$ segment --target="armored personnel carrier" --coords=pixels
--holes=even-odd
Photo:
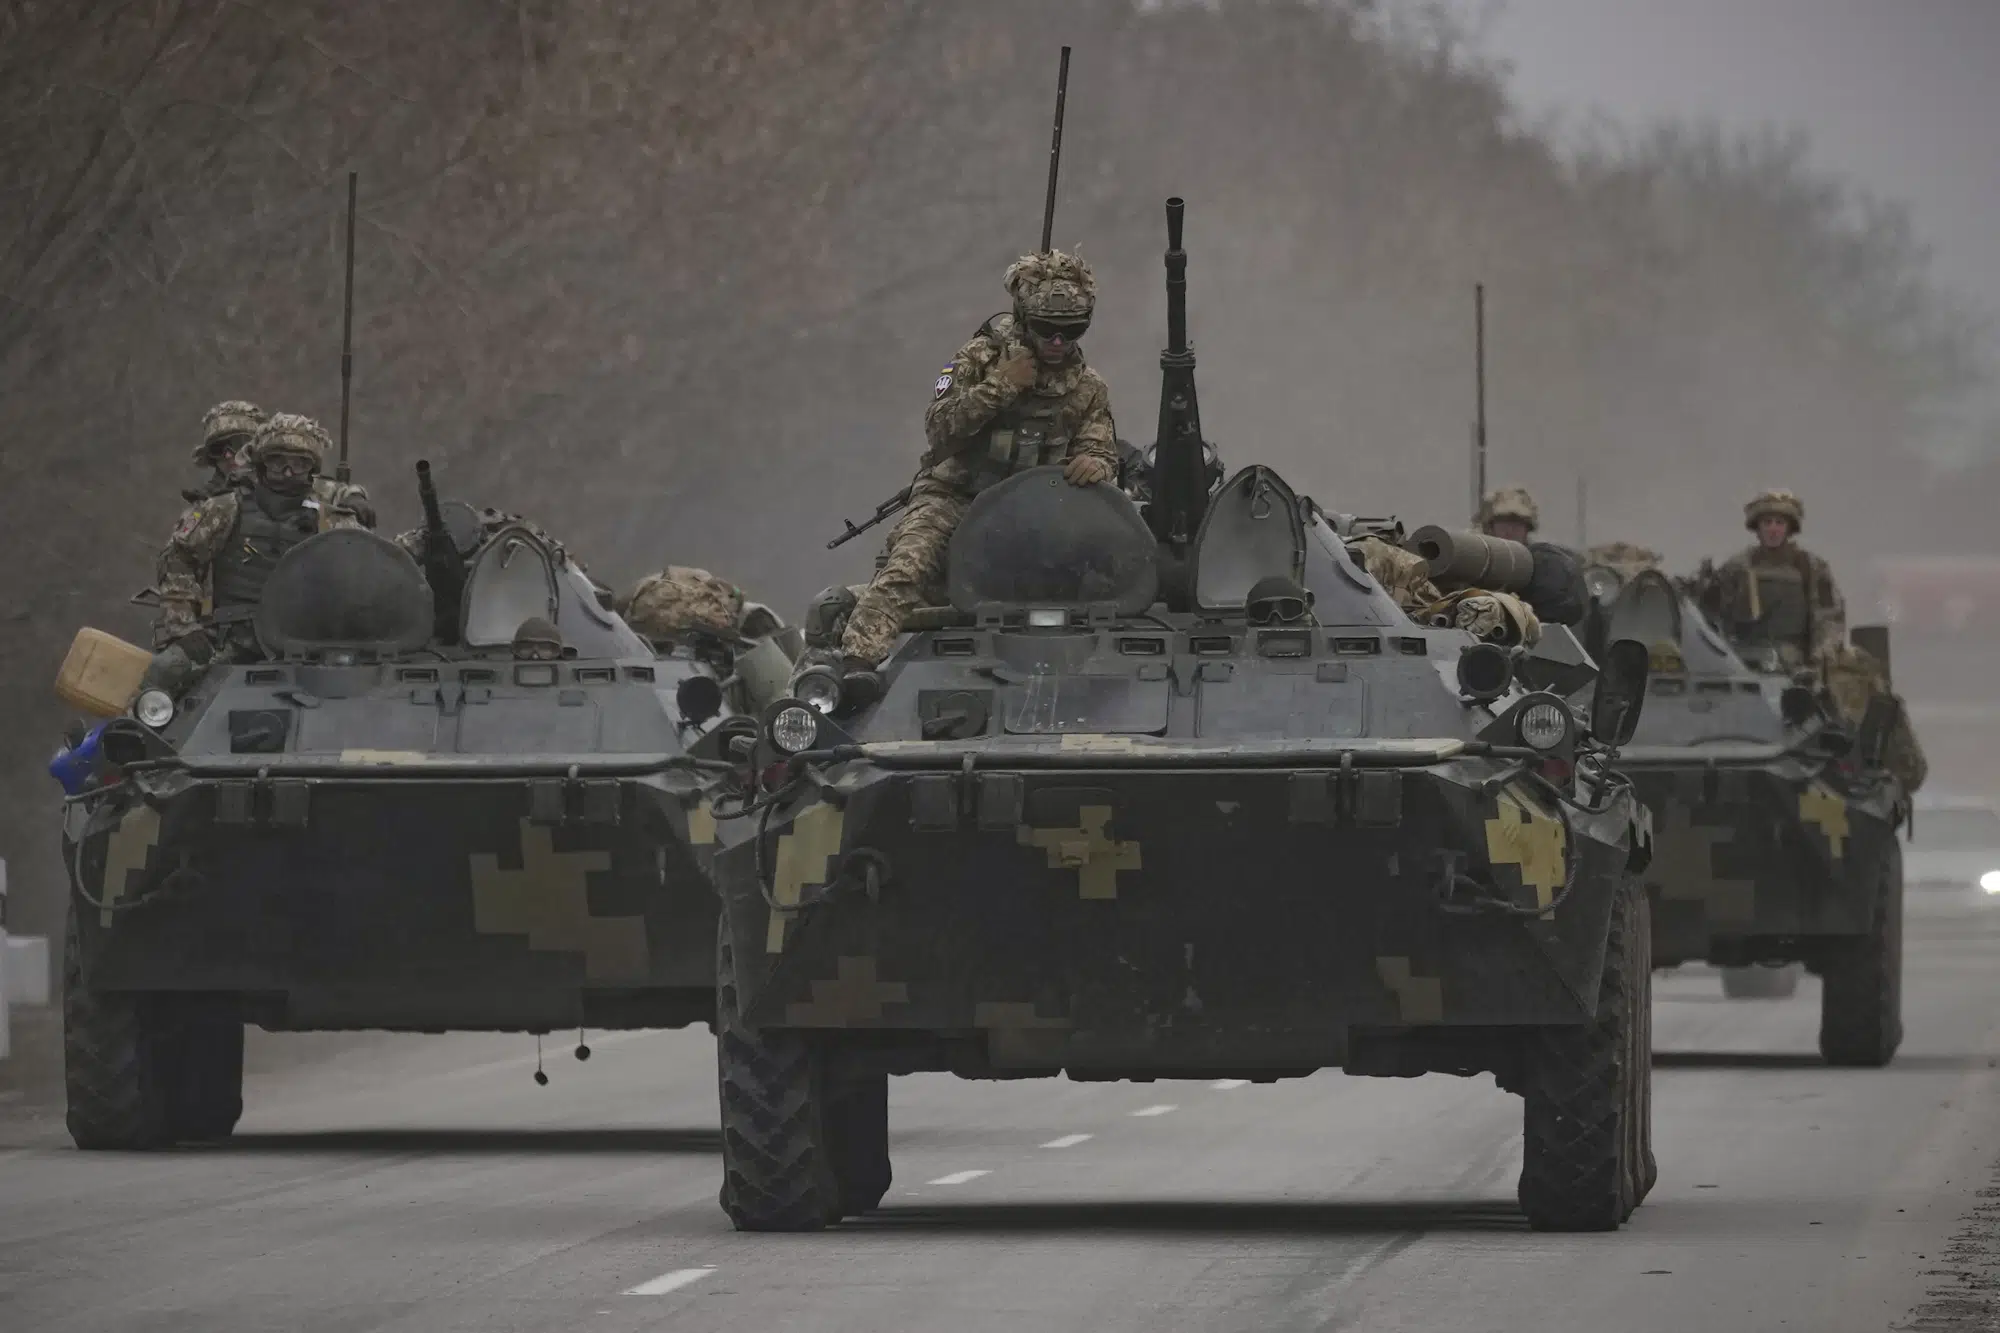
[[[977,1078],[1285,1078],[1331,1068],[1373,1076],[1490,1072],[1525,1101],[1521,1207],[1540,1229],[1615,1229],[1651,1187],[1648,922],[1636,875],[1645,858],[1639,808],[1602,758],[1629,731],[1644,690],[1644,652],[1614,644],[1589,723],[1561,695],[1594,670],[1564,629],[1529,656],[1414,621],[1359,567],[1323,512],[1267,467],[1246,467],[1209,495],[1185,333],[1179,200],[1169,202],[1169,334],[1152,505],[1143,513],[1112,486],[1072,487],[1053,466],[1023,471],[979,494],[949,547],[949,606],[926,612],[884,665],[881,699],[851,712],[827,677],[805,672],[763,718],[757,795],[718,814],[718,1052],[724,1134],[722,1207],[744,1230],[808,1230],[875,1207],[888,1189],[887,1077],[927,1069]]]
[[[240,1114],[243,1025],[291,1031],[341,1029],[544,1031],[685,1025],[712,1017],[716,902],[704,868],[713,828],[703,796],[733,723],[716,668],[692,653],[660,655],[603,605],[582,571],[542,534],[509,524],[470,549],[442,633],[426,574],[404,549],[365,530],[326,531],[289,550],[272,572],[253,625],[263,659],[209,667],[182,698],[149,688],[68,760],[64,840],[74,881],[64,969],[69,1132],[81,1148],[145,1148],[229,1134]],[[433,493],[429,506],[438,551],[448,545]]]
[[[1649,646],[1650,696],[1638,729],[1618,760],[1653,816],[1654,856],[1644,875],[1652,905],[1655,961],[1660,967],[1705,960],[1723,968],[1726,990],[1739,997],[1787,994],[1799,963],[1822,980],[1819,1049],[1834,1066],[1882,1066],[1892,1059],[1900,1041],[1902,877],[1899,833],[1910,799],[1881,758],[1892,719],[1874,708],[1856,730],[1843,726],[1814,689],[1796,684],[1773,660],[1758,670],[1746,662],[1684,592],[1656,569],[1622,570],[1600,562],[1585,572],[1596,603],[1585,637],[1595,643],[1627,638]]]

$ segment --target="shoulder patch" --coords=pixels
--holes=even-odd
[[[192,534],[206,516],[209,507],[208,502],[192,506],[186,510],[172,535],[175,540],[185,539]]]
[[[952,385],[954,372],[953,367],[947,365],[934,382],[934,399],[940,399],[948,392]]]

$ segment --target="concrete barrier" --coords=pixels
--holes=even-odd
[[[6,928],[7,883],[5,860],[0,858],[0,1060],[10,1055],[10,1006],[45,1005],[49,1002],[50,982],[50,961],[47,938],[9,935]]]

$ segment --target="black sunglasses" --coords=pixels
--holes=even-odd
[[[1031,318],[1027,321],[1028,329],[1035,337],[1046,340],[1060,339],[1071,344],[1083,337],[1089,326],[1089,321],[1071,322],[1051,321]]]

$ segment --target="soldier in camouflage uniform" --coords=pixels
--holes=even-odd
[[[1826,561],[1801,547],[1796,539],[1803,522],[1803,503],[1789,490],[1766,490],[1745,505],[1745,526],[1757,535],[1757,542],[1716,569],[1705,561],[1696,579],[1701,607],[1753,661],[1761,650],[1771,650],[1783,667],[1798,669],[1827,658],[1846,641],[1845,602]]]
[[[212,406],[203,418],[204,440],[193,452],[193,462],[213,470],[200,488],[183,488],[182,497],[192,505],[234,490],[249,490],[255,484],[248,451],[255,433],[268,416],[257,404],[232,399]],[[326,509],[344,511],[365,528],[374,528],[377,516],[364,487],[322,475],[313,478],[312,498]]]
[[[839,653],[865,693],[867,673],[886,656],[911,609],[941,600],[948,541],[977,492],[1017,471],[1043,464],[1063,464],[1066,479],[1080,487],[1113,480],[1120,461],[1106,383],[1084,362],[1078,343],[1094,312],[1095,280],[1084,261],[1063,251],[1025,256],[1008,268],[1004,280],[1014,308],[988,320],[939,375],[925,420],[928,445],[906,510],[890,536],[883,562],[848,617]]]
[[[1482,499],[1477,519],[1479,529],[1487,535],[1527,545],[1539,525],[1539,509],[1530,492],[1520,486],[1507,486],[1487,493]]]
[[[334,528],[363,526],[353,511],[320,502],[313,484],[330,442],[320,424],[302,416],[279,414],[259,426],[247,451],[253,483],[246,489],[229,489],[188,509],[157,561],[159,608],[153,636],[157,652],[148,682],[169,686],[185,684],[196,670],[218,656],[237,661],[257,651],[250,624],[271,571],[286,552],[314,534]],[[204,621],[204,600],[212,607]]]
[[[1623,541],[1615,541],[1591,547],[1586,553],[1586,563],[1611,569],[1618,575],[1621,582],[1627,582],[1641,572],[1660,569],[1665,559],[1660,553],[1636,544]]]
[[[204,440],[193,450],[192,460],[197,466],[209,469],[210,474],[199,487],[183,489],[182,497],[192,505],[235,489],[250,487],[251,480],[247,449],[256,431],[267,419],[268,414],[255,404],[239,400],[230,400],[213,405],[203,416]]]

